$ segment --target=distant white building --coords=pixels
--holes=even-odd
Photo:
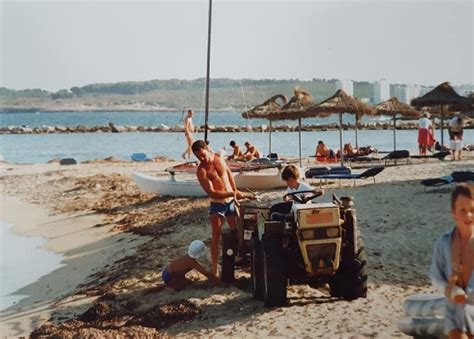
[[[420,85],[407,85],[408,95],[408,103],[412,101],[411,100],[422,95],[421,93],[421,89],[422,89]]]
[[[374,86],[373,91],[374,89],[373,97],[374,103],[378,103],[382,101],[388,100],[390,97],[390,85],[387,80],[383,79],[380,80],[373,83]]]
[[[337,90],[341,89],[347,94],[350,96],[353,96],[353,81],[351,80],[337,80],[336,83],[336,88]]]
[[[396,85],[394,89],[394,96],[398,98],[401,102],[408,103],[409,103],[410,99],[410,89],[408,86],[404,85]]]

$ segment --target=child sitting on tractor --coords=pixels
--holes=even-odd
[[[302,192],[306,192],[296,195],[303,199],[306,194],[316,191],[308,184],[300,180],[300,174],[299,170],[296,166],[292,165],[288,165],[283,169],[282,174],[282,180],[286,182],[287,188],[287,194],[283,198],[284,202],[272,206],[270,213],[270,218],[273,220],[285,220],[286,217],[290,217],[292,214],[292,205],[297,204],[299,199],[295,199],[295,193]],[[322,190],[320,194],[323,194]]]

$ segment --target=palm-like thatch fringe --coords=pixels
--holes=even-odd
[[[417,108],[428,107],[440,105],[452,105],[456,106],[458,110],[469,109],[469,99],[460,95],[450,86],[449,82],[444,82],[429,92],[422,96],[414,99],[411,101],[411,105]]]
[[[348,95],[342,90],[338,90],[334,95],[319,104],[309,107],[306,111],[307,114],[319,114],[320,117],[322,114],[329,115],[332,113],[350,113],[358,115],[366,114],[370,115],[374,115],[377,113],[376,110],[357,99],[352,97]]]
[[[404,117],[411,118],[416,118],[420,117],[421,113],[413,108],[407,104],[399,101],[396,97],[393,97],[388,100],[378,104],[374,107],[378,114],[392,116],[400,115]]]
[[[267,119],[269,113],[273,112],[277,112],[281,111],[282,107],[288,103],[288,100],[286,96],[279,94],[272,97],[261,104],[254,107],[246,112],[242,113],[242,118],[257,119]],[[282,101],[280,102],[277,101]]]

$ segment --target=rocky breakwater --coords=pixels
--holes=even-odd
[[[183,132],[183,127],[179,125],[171,127],[163,124],[156,126],[120,126],[110,123],[108,125],[100,126],[86,126],[82,125],[74,126],[52,126],[30,127],[25,125],[21,126],[14,126],[0,127],[0,134],[42,134],[61,133],[65,134],[70,133],[120,133],[143,132]],[[265,124],[255,126],[239,126],[233,125],[221,126],[209,125],[209,130],[212,132],[231,133],[248,132],[269,132],[269,126]],[[359,130],[388,130],[393,128],[392,122],[386,122],[382,123],[376,122],[374,123],[366,123],[357,125]],[[336,130],[339,128],[338,124],[332,123],[333,124],[315,125],[302,125],[302,131],[319,131]],[[408,122],[397,122],[397,130],[413,130],[418,128],[418,123],[410,121]],[[272,127],[272,131],[285,132],[293,132],[298,131],[298,127],[289,125],[277,125]],[[344,124],[342,129],[347,130],[356,128],[354,124]],[[474,128],[474,124],[472,120],[467,122],[465,128],[469,129]],[[196,132],[200,132],[204,131],[204,126],[196,126]],[[445,128],[448,128],[446,123]],[[436,128],[441,127],[437,125]]]

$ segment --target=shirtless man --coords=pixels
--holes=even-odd
[[[247,160],[258,159],[262,157],[261,154],[261,152],[254,146],[250,144],[251,143],[247,141],[244,145],[245,145],[247,150],[246,151],[244,154],[244,159]]]
[[[325,157],[334,157],[335,155],[334,151],[333,150],[328,148],[322,140],[319,140],[316,149],[316,157],[320,156]]]
[[[239,160],[243,159],[243,154],[241,149],[236,143],[233,139],[231,142],[230,140],[230,146],[231,146],[233,150],[233,154],[226,159],[230,160]]]
[[[187,147],[185,151],[182,155],[183,160],[189,160],[191,156],[193,140],[194,126],[192,120],[193,111],[189,108],[187,115],[183,121],[184,125],[184,131],[187,144]]]
[[[210,199],[210,207],[209,211],[212,230],[211,249],[212,273],[217,276],[217,268],[219,253],[219,244],[223,222],[225,217],[230,228],[235,230],[235,201],[246,197],[243,193],[237,190],[232,174],[223,158],[216,154],[211,152],[206,144],[203,140],[198,140],[192,144],[192,150],[194,154],[200,162],[197,171],[197,177],[202,187],[206,192]]]

